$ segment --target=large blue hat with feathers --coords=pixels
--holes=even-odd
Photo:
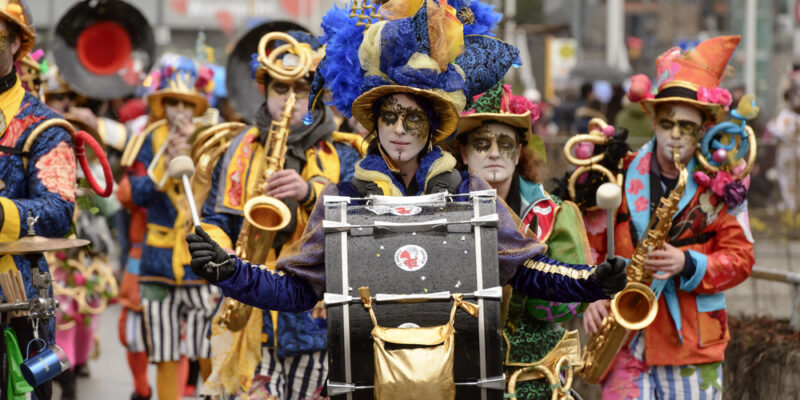
[[[456,129],[459,115],[470,98],[487,90],[500,80],[512,65],[519,65],[519,52],[515,47],[493,37],[491,32],[502,17],[490,7],[476,0],[406,0],[391,0],[376,8],[365,0],[358,5],[350,4],[343,8],[334,7],[323,17],[322,26],[324,33],[320,40],[326,45],[326,57],[319,65],[314,79],[309,107],[313,107],[325,87],[331,92],[333,106],[346,117],[353,116],[371,132],[374,128],[373,107],[378,98],[397,93],[406,93],[423,97],[431,103],[441,122],[432,142],[444,140]]]

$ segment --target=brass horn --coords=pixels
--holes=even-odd
[[[626,329],[631,330],[639,330],[643,329],[651,324],[655,318],[658,310],[657,301],[656,297],[652,289],[648,286],[638,282],[629,282],[623,290],[615,296],[611,303],[611,311],[616,317],[617,323]]]
[[[65,79],[74,90],[85,97],[102,100],[120,98],[133,93],[152,66],[155,53],[155,42],[152,30],[146,18],[132,4],[119,0],[81,1],[69,9],[59,20],[54,31],[53,48],[55,61]]]
[[[264,94],[260,89],[254,78],[250,63],[254,54],[258,54],[260,41],[265,35],[271,32],[285,32],[297,30],[309,32],[308,30],[300,25],[287,21],[273,21],[258,25],[245,32],[237,42],[228,58],[226,69],[226,86],[228,90],[231,106],[240,113],[246,122],[252,123],[256,112],[265,99]]]

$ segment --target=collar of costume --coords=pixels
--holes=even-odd
[[[443,151],[439,146],[434,146],[434,148],[423,157],[418,168],[414,178],[417,184],[418,189],[418,193],[404,193],[404,186],[392,172],[382,157],[378,154],[369,154],[356,164],[354,177],[361,180],[374,182],[383,190],[384,194],[394,196],[419,195],[426,192],[428,180],[442,173],[450,171],[456,166],[456,160],[450,153]]]
[[[291,127],[289,135],[286,141],[286,153],[285,168],[297,170],[299,172],[306,161],[305,151],[320,141],[332,141],[332,133],[336,128],[336,123],[334,119],[333,114],[329,107],[322,107],[313,110],[314,120],[310,125],[302,124]],[[259,138],[262,144],[266,142],[266,139],[272,120],[266,101],[255,114],[255,122],[260,134]]]
[[[16,70],[13,66],[10,73],[0,79],[0,93],[3,93],[12,88],[16,83],[18,79]]]
[[[624,190],[633,225],[640,241],[647,230],[650,219],[650,188],[651,182],[650,175],[657,139],[653,138],[640,149],[626,171],[625,186]],[[660,280],[655,278],[650,285],[657,297],[663,292],[669,313],[676,327],[679,338],[682,342],[681,328],[681,314],[676,292],[676,288],[673,279]],[[688,204],[698,191],[698,185],[690,175],[673,218],[679,214]],[[688,171],[693,171],[698,161],[693,157],[686,167]]]

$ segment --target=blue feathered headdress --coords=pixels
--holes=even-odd
[[[414,0],[398,5],[399,0],[394,0],[383,7],[394,4],[396,8],[413,8],[410,3],[420,3],[419,7],[412,15],[399,18],[395,15],[389,16],[389,20],[378,20],[388,14],[384,8],[380,9],[382,16],[376,14],[358,17],[352,4],[344,8],[334,7],[323,18],[322,26],[324,33],[320,40],[326,45],[326,57],[320,64],[312,86],[312,96],[309,103],[311,108],[326,86],[332,94],[332,104],[345,116],[354,116],[369,130],[373,129],[372,106],[378,98],[394,93],[410,93],[430,99],[441,121],[439,131],[434,138],[434,143],[450,135],[455,129],[459,113],[472,97],[487,90],[503,77],[511,65],[519,62],[518,49],[489,35],[501,17],[488,6],[476,0],[455,0],[452,8],[445,2]],[[460,52],[453,53],[451,49],[461,44]]]

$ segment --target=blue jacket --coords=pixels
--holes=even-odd
[[[325,284],[324,250],[324,237],[321,225],[324,214],[324,204],[320,201],[313,210],[300,247],[296,253],[280,259],[277,263],[278,272],[266,270],[236,258],[236,269],[233,275],[227,279],[216,283],[225,295],[257,307],[283,311],[296,311],[309,309],[322,298]],[[525,238],[517,231],[505,202],[497,201],[497,210],[500,221],[498,228],[498,248],[501,281],[530,296],[556,301],[582,301],[587,302],[608,298],[594,279],[594,266],[564,264],[543,256],[547,247],[532,239]],[[356,165],[355,178],[368,177],[387,193],[399,193],[405,195],[405,188],[388,168],[379,155],[369,154]],[[431,177],[452,170],[455,166],[455,158],[436,147],[423,158],[415,178],[418,191],[415,195],[422,193]],[[324,195],[358,196],[358,192],[350,181],[327,186]],[[458,192],[489,189],[485,181],[474,175],[465,175]]]
[[[13,87],[0,94],[0,105],[6,118],[0,117],[6,127],[0,136],[0,177],[0,205],[3,215],[0,231],[0,242],[10,242],[27,235],[29,228],[28,217],[38,218],[34,226],[35,234],[48,237],[62,237],[70,230],[75,201],[76,164],[70,134],[62,127],[52,127],[43,131],[33,143],[28,154],[21,154],[25,142],[36,127],[47,120],[61,117],[37,99],[23,90],[18,80]],[[16,268],[21,274],[27,298],[36,298],[38,294],[31,281],[31,261],[23,255],[0,255],[0,271],[5,272]],[[43,256],[37,258],[38,267],[47,272],[48,266]],[[52,343],[54,321],[50,320],[48,332]],[[0,288],[0,298],[5,302],[5,296]],[[27,169],[22,163],[27,159]]]

